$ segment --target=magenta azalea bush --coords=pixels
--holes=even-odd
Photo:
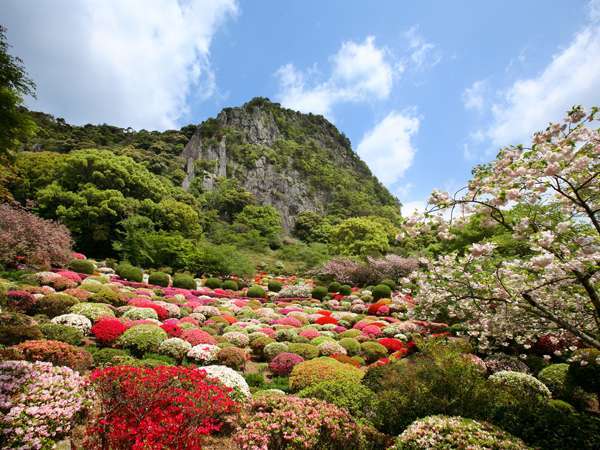
[[[280,376],[284,376],[289,375],[294,367],[298,364],[304,361],[304,358],[294,353],[284,352],[277,355],[273,358],[269,364],[269,368],[273,374]]]

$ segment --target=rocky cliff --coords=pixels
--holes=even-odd
[[[388,208],[399,211],[400,204],[377,180],[366,165],[352,150],[349,140],[322,116],[308,115],[282,108],[277,104],[263,98],[256,98],[240,107],[228,108],[221,111],[216,118],[208,120],[199,125],[183,151],[186,175],[183,181],[183,187],[188,190],[194,184],[199,190],[211,190],[219,177],[235,177],[244,189],[254,194],[259,202],[273,206],[281,212],[285,228],[289,229],[293,226],[295,217],[299,212],[306,211],[343,216],[374,214],[377,208]]]

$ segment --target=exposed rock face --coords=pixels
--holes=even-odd
[[[284,109],[266,99],[257,98],[239,108],[226,108],[215,118],[201,123],[181,154],[185,161],[186,176],[183,182],[184,189],[189,189],[193,179],[200,176],[202,189],[211,191],[220,177],[235,177],[242,187],[253,194],[260,203],[274,206],[280,211],[285,229],[293,228],[296,214],[303,211],[311,211],[325,214],[329,212],[329,203],[334,202],[339,194],[335,181],[323,179],[323,173],[335,175],[338,170],[344,170],[344,175],[373,185],[373,204],[400,205],[372,175],[367,167],[351,149],[349,141],[321,116],[307,115]],[[321,173],[306,168],[309,160],[320,169],[329,171]]]

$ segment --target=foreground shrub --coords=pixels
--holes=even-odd
[[[80,260],[82,259],[73,259],[68,263],[68,268],[76,272],[90,275],[93,274],[96,268],[94,263],[91,261],[86,259]]]
[[[527,450],[528,448],[523,442],[498,428],[490,424],[460,417],[436,416],[430,416],[416,421],[412,424],[398,437],[395,446],[391,447],[392,450],[418,450],[427,449],[434,450],[457,449],[482,450]]]
[[[364,440],[359,427],[347,411],[322,401],[311,399],[302,399],[290,396],[272,395],[256,399],[250,405],[249,411],[245,413],[239,422],[240,426],[234,437],[235,442],[242,448],[263,450],[274,449],[312,449],[316,450],[359,449],[364,448]]]
[[[20,343],[15,348],[23,355],[23,359],[33,362],[38,361],[42,361],[49,362],[58,366],[66,366],[75,370],[82,371],[92,366],[92,358],[90,353],[85,350],[63,342],[50,340],[33,340]]]
[[[0,204],[0,264],[7,266],[14,265],[19,256],[20,261],[28,265],[42,267],[63,266],[71,259],[71,248],[72,242],[69,231],[66,227],[55,222],[43,219],[22,209],[15,208],[6,204]]]
[[[196,281],[191,275],[183,273],[178,273],[173,276],[172,283],[173,287],[192,290],[196,289],[197,285]]]
[[[5,312],[0,312],[0,345],[8,345],[6,346],[17,344],[23,341],[35,339],[42,339],[43,336],[37,323],[34,319],[21,313],[7,311]]]
[[[343,382],[337,381],[323,381],[301,390],[298,394],[299,397],[306,398],[315,398],[331,403],[348,411],[353,417],[370,421],[376,420],[376,402],[375,393],[366,387],[358,383]]]
[[[68,313],[71,307],[80,302],[77,298],[67,294],[61,293],[51,293],[37,300],[33,309],[36,314],[42,314],[52,318],[56,316]]]
[[[126,330],[119,338],[117,343],[123,347],[131,350],[134,354],[141,355],[147,352],[157,352],[161,342],[167,339],[168,336],[166,332],[157,325],[145,324],[141,324],[132,327]]]
[[[95,348],[91,351],[94,361],[94,365],[97,367],[101,367],[124,364],[122,363],[126,358],[133,359],[130,354],[127,350],[110,348]]]
[[[79,329],[62,324],[48,323],[40,325],[40,329],[46,339],[64,342],[73,345],[80,345],[84,336],[83,332]]]
[[[56,316],[50,322],[70,326],[79,329],[85,336],[89,333],[92,327],[91,321],[86,317],[82,315],[78,314],[62,314],[64,315]]]
[[[298,391],[314,384],[324,381],[335,381],[360,383],[364,373],[359,369],[350,365],[339,362],[334,359],[327,357],[323,357],[300,363],[293,368],[290,377],[290,388],[294,391]]]
[[[231,389],[230,396],[235,399],[243,400],[251,397],[250,389],[244,377],[234,370],[228,367],[221,365],[210,365],[197,369],[205,372],[208,378],[216,380],[225,386]]]
[[[170,282],[170,278],[168,274],[167,274],[163,272],[157,271],[151,273],[148,278],[148,283],[151,284],[160,286],[164,287],[168,287]]]
[[[284,352],[278,354],[271,360],[269,364],[269,368],[274,375],[279,376],[285,376],[289,375],[294,367],[305,360],[301,356],[294,353]]]
[[[103,345],[111,345],[128,329],[119,319],[107,317],[98,320],[91,328],[91,332],[99,343]]]
[[[500,371],[490,376],[489,381],[501,387],[509,392],[516,397],[528,398],[538,396],[542,398],[551,399],[551,393],[546,385],[534,377],[525,373],[510,371]]]
[[[3,448],[21,448],[28,449],[53,448],[53,442],[69,434],[75,422],[76,416],[90,404],[86,394],[84,378],[68,367],[57,367],[45,362],[7,361],[0,364],[0,442]]]
[[[128,281],[141,282],[143,281],[143,269],[134,266],[127,262],[123,262],[117,266],[115,270],[118,276]]]
[[[153,368],[138,368],[121,366],[94,371],[90,378],[100,400],[100,413],[96,421],[88,427],[87,434],[90,438],[86,448],[97,449],[113,448],[117,449],[126,448],[130,449],[165,448],[177,450],[201,448],[203,437],[221,429],[224,416],[237,411],[237,404],[228,397],[228,389],[208,381],[205,373],[191,368],[164,366]]]

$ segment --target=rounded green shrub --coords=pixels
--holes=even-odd
[[[263,354],[267,361],[271,361],[274,357],[281,353],[288,352],[288,344],[281,342],[276,342],[266,345],[263,349]]]
[[[255,285],[250,287],[247,291],[246,296],[252,298],[263,298],[267,295],[266,294],[263,288],[259,286]]]
[[[220,279],[216,278],[208,278],[205,282],[205,286],[209,288],[214,289],[221,288],[222,286],[222,282]]]
[[[488,423],[456,416],[451,416],[431,416],[420,419],[411,424],[397,439],[394,445],[387,450],[418,450],[427,449],[432,450],[463,449],[526,450],[530,448],[519,439],[507,433],[501,429]]]
[[[328,292],[333,293],[337,293],[341,287],[341,284],[337,282],[333,282],[329,284],[328,288]]]
[[[361,351],[361,345],[357,339],[349,337],[339,339],[339,344],[347,351],[348,356],[353,356],[358,355]]]
[[[396,284],[393,280],[389,279],[385,279],[381,281],[380,284],[385,285],[387,285],[392,290],[394,290],[396,288]]]
[[[118,276],[126,280],[136,282],[143,282],[143,271],[141,268],[133,266],[131,263],[123,262],[117,266],[116,270],[115,270]]]
[[[600,350],[592,348],[577,349],[572,356],[572,361],[569,367],[569,375],[575,384],[590,392],[599,393],[600,391]]]
[[[140,325],[136,325],[128,329],[119,338],[117,342],[121,346],[132,351],[134,354],[141,355],[148,352],[157,352],[161,343],[169,337],[163,329],[156,325],[146,324],[142,324]]]
[[[37,323],[34,319],[26,315],[17,312],[5,311],[0,313],[0,344],[8,346],[16,344],[28,340],[38,340],[44,338]]]
[[[361,331],[357,329],[349,329],[339,334],[339,337],[342,338],[356,338],[361,335]]]
[[[342,285],[339,289],[339,293],[346,296],[352,294],[352,290],[351,286],[347,285]]]
[[[326,357],[318,358],[302,362],[293,367],[289,380],[291,390],[296,392],[321,382],[326,381],[336,381],[346,383],[360,383],[364,373],[359,369],[351,365],[340,362],[332,358]]]
[[[290,343],[288,346],[288,352],[297,354],[302,357],[306,360],[310,360],[319,357],[319,350],[317,346],[311,344],[303,343]]]
[[[52,293],[38,299],[34,305],[33,312],[36,314],[42,314],[47,316],[50,318],[68,313],[71,307],[80,302],[76,297],[62,293]]]
[[[148,280],[148,283],[151,284],[164,287],[168,287],[169,286],[170,278],[168,274],[163,272],[157,271],[150,273]]]
[[[272,292],[280,292],[283,287],[282,283],[274,280],[270,280],[268,284],[268,290]]]
[[[140,320],[151,319],[158,320],[158,315],[156,311],[152,308],[138,307],[132,307],[125,312],[122,317],[126,319],[133,320]]]
[[[83,315],[93,322],[97,320],[102,317],[116,317],[113,311],[108,305],[101,303],[84,302],[73,305],[70,309],[70,313],[77,314]]]
[[[177,288],[193,290],[197,289],[197,284],[195,279],[191,275],[183,273],[178,273],[173,276],[172,281],[172,286]]]
[[[361,343],[361,351],[362,355],[369,364],[387,356],[388,352],[385,346],[377,342],[373,341],[370,341]]]
[[[538,379],[546,385],[551,392],[554,398],[565,398],[565,397],[571,389],[569,387],[568,373],[569,371],[569,365],[564,363],[559,364],[553,364],[546,367],[539,372]]]
[[[374,300],[378,300],[384,298],[390,298],[392,290],[391,289],[388,285],[383,284],[379,284],[372,289],[372,293]]]
[[[92,261],[84,259],[85,260],[74,259],[69,262],[68,268],[76,272],[90,275],[93,274],[96,268],[94,263]]]
[[[100,349],[89,350],[94,360],[94,365],[98,367],[103,367],[115,365],[121,365],[123,358],[129,358],[133,359],[130,354],[127,350],[110,348],[102,348]]]
[[[48,323],[40,325],[40,329],[45,339],[64,342],[75,346],[80,345],[83,339],[84,335],[80,329],[62,324]]]
[[[222,285],[223,289],[235,291],[239,290],[237,282],[233,280],[225,280]]]
[[[127,304],[127,300],[123,297],[117,292],[108,286],[102,286],[99,290],[90,296],[88,300],[89,302],[100,303],[108,304],[116,307],[123,306]]]
[[[316,299],[321,300],[328,294],[328,290],[326,287],[322,286],[315,286],[311,292],[311,296]]]
[[[351,415],[358,419],[373,421],[376,416],[376,407],[377,403],[375,393],[368,388],[358,383],[334,381],[323,381],[303,389],[297,394],[299,397],[319,399],[343,408],[349,411]]]
[[[547,386],[539,380],[532,376],[521,372],[509,371],[500,371],[490,376],[489,381],[514,395],[515,397],[520,399],[527,398],[533,398],[537,397],[551,399],[551,393]]]

